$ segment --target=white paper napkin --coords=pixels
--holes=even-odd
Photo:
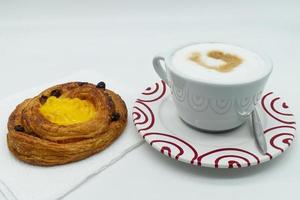
[[[136,97],[133,91],[129,90],[127,86],[94,71],[84,70],[75,73],[58,81],[53,82],[12,96],[0,101],[0,199],[5,198],[11,200],[47,200],[60,199],[78,187],[91,177],[99,173],[116,162],[128,153],[143,143],[141,138],[137,135],[131,119],[131,108]],[[44,89],[55,84],[70,81],[86,81],[96,83],[102,80],[106,82],[107,87],[119,93],[127,104],[129,117],[127,127],[122,135],[111,145],[106,149],[100,153],[84,160],[70,164],[53,167],[43,167],[33,166],[24,163],[16,159],[8,150],[6,139],[7,130],[6,126],[9,115],[13,110],[15,106],[26,98],[36,95]]]

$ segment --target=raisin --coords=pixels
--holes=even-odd
[[[98,88],[105,89],[106,88],[106,84],[102,81],[100,82],[95,86]]]
[[[112,114],[111,120],[114,121],[118,121],[120,118],[120,114],[116,112]]]
[[[53,90],[50,94],[52,96],[58,97],[57,98],[61,96],[61,91],[58,89]]]
[[[39,100],[41,104],[43,104],[47,101],[48,97],[44,95],[42,95]]]
[[[24,127],[20,125],[17,125],[14,127],[15,131],[21,132],[24,132],[25,131]]]

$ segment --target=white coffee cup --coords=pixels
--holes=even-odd
[[[172,56],[179,50],[186,47],[197,44],[213,44],[211,43],[194,43],[173,50],[168,53],[154,57],[153,60],[153,65],[155,70],[162,80],[164,80],[171,89],[174,103],[180,117],[184,121],[188,124],[196,128],[213,132],[229,130],[237,127],[244,123],[253,111],[261,96],[267,80],[272,71],[272,62],[268,57],[258,54],[267,68],[267,72],[262,75],[255,77],[250,80],[237,82],[238,83],[216,83],[212,81],[195,78],[182,73],[176,69],[172,63]],[[226,45],[225,43],[212,43]],[[238,46],[236,47],[243,48]]]

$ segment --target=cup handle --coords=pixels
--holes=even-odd
[[[162,80],[166,82],[167,84],[168,85],[169,85],[169,81],[168,83],[166,68],[165,57],[164,57],[160,55],[153,57],[153,65],[156,72]],[[163,66],[162,64],[163,62]]]

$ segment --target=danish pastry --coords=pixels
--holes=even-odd
[[[96,85],[90,83],[80,82],[72,82],[55,86],[47,89],[35,97],[26,100],[17,106],[10,116],[8,122],[8,127],[7,142],[9,150],[19,159],[29,164],[47,166],[60,165],[80,160],[99,152],[104,149],[114,141],[123,131],[127,123],[127,110],[124,102],[121,97],[112,91],[105,88],[105,83],[101,82]]]

